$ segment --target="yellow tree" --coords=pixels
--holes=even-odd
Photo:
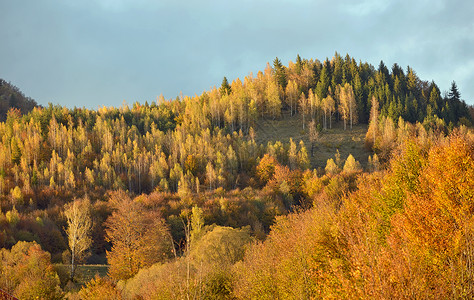
[[[308,132],[310,143],[311,141],[311,157],[313,157],[314,151],[314,143],[318,140],[319,134],[319,132],[317,128],[316,127],[315,122],[313,119],[309,124],[309,132]]]
[[[84,258],[87,250],[89,249],[92,243],[92,240],[90,236],[92,226],[91,213],[91,205],[89,200],[87,197],[84,199],[76,199],[72,202],[65,205],[64,209],[64,213],[67,223],[67,227],[65,230],[68,237],[68,243],[71,253],[71,267],[70,276],[71,282],[74,278],[77,262]]]
[[[365,140],[366,145],[370,148],[374,147],[376,144],[376,139],[378,135],[378,130],[379,108],[379,103],[376,97],[372,95],[371,102],[371,107],[370,116],[369,127],[366,135]]]
[[[11,250],[3,249],[0,250],[0,287],[7,292],[12,294],[21,299],[63,299],[60,287],[60,280],[50,261],[51,255],[42,249],[36,242],[30,242],[20,241],[13,246]],[[3,299],[14,299],[7,297]]]
[[[338,106],[338,110],[340,115],[343,120],[344,126],[344,130],[346,130],[346,124],[348,117],[349,113],[348,104],[347,100],[345,87],[340,86],[342,85],[337,85],[336,88],[336,97],[339,101]]]
[[[265,93],[267,101],[269,113],[270,114],[272,115],[273,119],[280,117],[281,111],[281,101],[279,95],[279,91],[277,83],[273,80],[270,80],[267,84],[267,86],[265,90]]]
[[[347,83],[345,85],[346,89],[346,93],[349,110],[350,124],[351,129],[352,129],[352,125],[357,123],[358,121],[357,104],[354,92],[352,86]]]
[[[300,110],[302,117],[302,128],[304,131],[305,127],[305,116],[308,114],[309,108],[308,98],[306,98],[304,93],[301,93],[299,100],[299,104]]]
[[[350,173],[357,172],[362,170],[359,162],[355,160],[355,158],[351,155],[353,154],[349,154],[348,158],[347,158],[343,168],[343,172]]]
[[[293,104],[296,108],[296,105],[298,97],[298,89],[296,81],[290,80],[287,85],[286,90],[286,98],[290,107],[290,116],[294,115],[293,114]]]
[[[439,298],[461,298],[472,299],[474,295],[474,233],[474,221],[472,216],[474,193],[474,163],[473,142],[462,136],[453,135],[445,142],[441,142],[430,150],[427,163],[421,170],[417,180],[420,184],[406,195],[403,210],[392,218],[391,226],[393,230],[387,239],[387,247],[383,263],[384,277],[392,279],[385,284],[391,288],[392,298],[423,298],[429,295]]]
[[[106,240],[112,243],[111,251],[107,251],[107,258],[110,265],[109,272],[110,277],[117,280],[130,278],[136,274],[141,268],[150,266],[167,258],[171,253],[172,245],[168,229],[163,220],[157,213],[146,209],[143,203],[138,200],[133,200],[124,192],[114,192],[111,197],[110,201],[115,210],[105,223],[106,227]]]
[[[338,85],[336,89],[336,94],[339,101],[339,112],[344,122],[344,131],[346,128],[346,124],[349,119],[350,122],[350,126],[352,130],[352,125],[355,121],[356,115],[356,105],[354,93],[351,85],[347,83],[344,86]]]
[[[331,117],[334,111],[335,107],[335,102],[331,95],[328,95],[327,97],[322,100],[322,108],[324,112],[324,129],[327,129],[327,118],[329,115],[329,128],[331,128],[332,127],[331,122]]]
[[[319,97],[315,94],[314,93],[312,89],[310,89],[308,93],[308,103],[310,107],[310,109],[311,119],[314,120],[317,112],[319,116],[318,110],[319,110],[321,105]]]

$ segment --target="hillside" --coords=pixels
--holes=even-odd
[[[35,100],[25,96],[20,90],[19,88],[4,80],[0,78],[0,121],[5,121],[9,109],[14,108],[19,109],[22,114],[26,114],[34,108],[38,106]]]
[[[274,120],[268,119],[262,119],[257,122],[256,127],[256,140],[258,144],[267,145],[269,141],[273,143],[280,141],[285,144],[289,143],[290,138],[296,143],[303,141],[307,148],[312,167],[317,169],[322,173],[328,159],[333,158],[338,150],[342,159],[345,159],[351,154],[359,161],[364,168],[367,167],[368,156],[372,154],[364,145],[364,141],[367,130],[367,125],[363,124],[354,125],[353,129],[348,129],[344,130],[342,121],[334,124],[332,129],[321,132],[317,140],[314,145],[313,154],[311,158],[311,144],[308,133],[308,127],[302,130],[302,120],[301,115],[290,116],[289,113],[283,113],[281,119]]]
[[[417,284],[409,285],[417,299],[439,286],[446,299],[454,292],[441,280],[461,271],[462,278],[450,277],[449,281],[467,289],[461,279],[472,276],[463,253],[470,253],[472,224],[469,215],[473,188],[472,119],[455,82],[444,96],[435,83],[421,80],[410,67],[405,71],[395,64],[390,71],[382,62],[378,68],[337,54],[331,60],[297,59],[285,66],[277,59],[263,71],[230,82],[224,77],[221,86],[194,96],[114,107],[104,107],[94,110],[57,106],[35,107],[25,115],[11,114],[6,122],[0,122],[0,229],[1,265],[0,284],[7,292],[27,298],[38,287],[48,284],[48,298],[60,298],[65,291],[88,299],[97,293],[108,293],[113,298],[154,298],[184,299],[198,294],[205,298],[303,298],[383,297],[383,290],[389,291],[385,298],[409,298],[401,284],[417,277]],[[440,224],[423,224],[429,214],[439,214]],[[445,244],[436,238],[455,233],[456,240]],[[82,263],[109,265],[105,267],[67,268]],[[437,257],[425,256],[422,250],[426,244]],[[102,274],[83,285],[93,270]],[[372,267],[384,276],[373,279]],[[409,270],[419,270],[417,263],[427,272],[414,274]],[[407,240],[411,235],[417,237],[411,245]],[[263,274],[278,275],[271,279]]]

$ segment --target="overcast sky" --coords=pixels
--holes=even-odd
[[[120,106],[124,100],[128,103],[154,101],[161,93],[167,98],[174,98],[182,91],[184,95],[200,94],[214,86],[219,86],[224,75],[231,80],[265,68],[266,63],[278,56],[285,65],[299,54],[303,58],[313,58],[321,60],[333,57],[335,50],[343,56],[347,53],[358,61],[366,61],[377,67],[381,59],[390,69],[394,62],[405,68],[409,64],[422,80],[434,80],[442,91],[448,90],[453,79],[457,83],[463,99],[474,105],[474,3],[466,0],[431,0],[427,1],[403,0],[328,1],[324,0],[242,0],[236,1],[180,0],[0,0],[0,77],[20,88],[24,93],[44,105],[50,102],[71,107],[84,107],[96,109],[99,105]]]

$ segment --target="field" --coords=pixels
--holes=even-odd
[[[332,129],[324,130],[321,132],[317,142],[315,142],[314,152],[314,156],[310,157],[311,163],[313,168],[324,169],[329,158],[333,158],[338,149],[343,161],[351,154],[360,162],[363,167],[367,167],[368,157],[371,153],[364,148],[364,138],[367,131],[367,124],[354,125],[352,131],[349,127],[345,130],[342,122],[338,123],[333,123]],[[302,120],[300,115],[291,116],[287,113],[282,116],[282,118],[275,120],[267,119],[269,120],[260,119],[257,124],[256,133],[256,141],[265,145],[270,141],[273,143],[279,140],[284,143],[288,143],[291,137],[297,145],[301,139],[306,146],[309,157],[311,154],[311,144],[309,140],[307,126],[304,131],[302,128]]]

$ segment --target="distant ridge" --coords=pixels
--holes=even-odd
[[[19,88],[4,80],[0,78],[0,121],[5,121],[7,117],[7,113],[10,108],[15,108],[19,109],[22,114],[26,114],[32,110],[33,108],[38,106],[37,102],[33,99],[24,95]]]

